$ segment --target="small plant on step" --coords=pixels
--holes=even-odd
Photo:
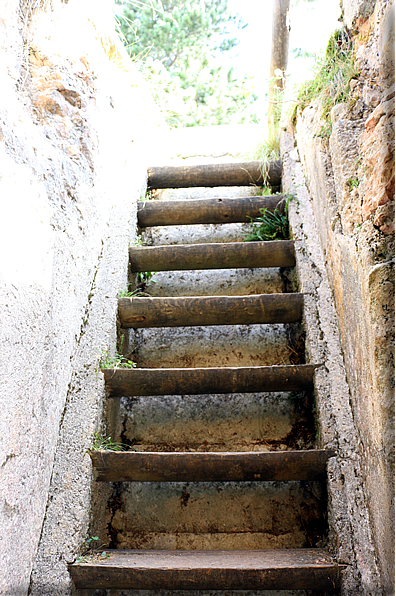
[[[136,363],[126,357],[120,353],[116,349],[113,357],[108,351],[102,350],[100,353],[99,368],[104,369],[123,368],[130,369],[136,367]],[[120,350],[122,350],[122,345],[124,340],[124,336],[122,334],[120,344]]]
[[[123,368],[130,369],[136,367],[136,363],[128,359],[117,351],[112,355],[107,351],[104,350],[100,352],[99,368],[104,369]]]
[[[100,537],[94,536],[84,540],[81,550],[81,554],[76,558],[75,563],[79,563],[91,561],[94,559],[100,560],[110,558],[110,555],[105,551],[100,550],[105,544],[99,545]]]
[[[139,247],[144,246],[145,243],[141,236],[138,236],[134,241],[130,243],[130,246]]]
[[[132,448],[128,445],[120,442],[116,442],[112,441],[111,436],[104,436],[98,432],[94,432],[94,440],[93,445],[90,451],[126,451]]]
[[[256,218],[251,218],[251,229],[243,241],[268,241],[289,239],[288,205],[292,197],[291,195],[280,202],[273,212],[272,212],[265,208],[260,209],[261,216]]]
[[[136,291],[140,293],[135,295],[138,297],[144,295],[146,288],[147,284],[150,283],[156,283],[156,280],[153,279],[153,276],[157,273],[155,272],[148,271],[144,272],[138,272],[137,275],[137,289]]]
[[[144,294],[140,288],[137,289],[133,291],[121,290],[120,290],[118,294],[118,298],[122,298],[139,297],[143,296]]]
[[[261,187],[261,191],[260,196],[274,196],[281,195],[281,193],[279,192],[273,192],[273,188],[267,185],[265,185]]]

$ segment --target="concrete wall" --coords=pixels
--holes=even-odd
[[[70,587],[65,564],[73,559],[87,533],[91,498],[91,462],[86,450],[102,424],[103,380],[97,373],[99,350],[114,350],[116,339],[116,296],[126,282],[127,250],[132,228],[134,234],[136,201],[146,180],[147,154],[142,141],[156,132],[160,119],[144,90],[138,75],[125,65],[125,56],[116,47],[112,16],[86,1],[53,2],[53,10],[35,10],[36,2],[2,1],[0,20],[1,57],[0,68],[0,188],[2,209],[0,237],[2,259],[0,278],[0,376],[1,497],[0,594],[16,596],[31,594],[67,594]]]
[[[314,135],[320,127],[317,105],[306,108],[297,122],[297,145],[311,195],[319,238],[335,300],[341,343],[343,350],[353,416],[358,431],[362,461],[361,476],[373,531],[375,548],[381,570],[383,594],[393,594],[394,586],[394,264],[394,51],[394,18],[393,3],[380,0],[374,5],[370,2],[343,2],[346,22],[353,30],[359,76],[352,81],[349,103],[336,106],[332,112],[332,133],[329,141]]]

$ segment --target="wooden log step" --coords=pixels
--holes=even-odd
[[[175,297],[143,298],[119,298],[118,303],[118,309],[121,326],[127,328],[168,327],[191,326],[228,325],[243,325],[273,323],[288,323],[300,321],[302,316],[303,302],[303,295],[299,293],[287,293],[285,294],[266,294],[246,296]]]
[[[269,549],[263,550],[209,551],[123,550],[106,550],[106,555],[102,556],[97,555],[83,562],[71,564],[68,568],[76,589],[171,590],[307,590],[331,591],[338,587],[341,567],[336,564],[327,552],[321,549]]]
[[[155,369],[140,368],[130,369],[103,369],[107,389],[112,397],[129,396],[221,394],[236,393],[253,393],[279,391],[299,391],[312,389],[315,366],[311,365],[284,365],[286,366],[236,367]]]
[[[199,187],[234,186],[262,186],[264,182],[262,168],[262,162],[258,161],[249,162],[180,166],[149,167],[148,171],[148,189],[176,188]],[[281,161],[272,161],[266,163],[266,181],[269,186],[280,186],[281,180]]]
[[[132,272],[150,271],[165,271],[182,270],[242,268],[277,267],[291,267],[295,265],[294,246],[294,241],[284,241],[249,242],[215,243],[183,245],[171,245],[148,247],[129,247],[129,258]]]
[[[138,203],[138,223],[140,227],[202,224],[245,223],[251,218],[260,217],[260,209],[268,209],[272,213],[284,196],[262,196],[236,198],[220,198],[189,200],[165,201],[147,201]]]
[[[243,452],[135,452],[91,451],[90,454],[97,473],[97,481],[174,482],[215,482],[238,481],[265,481],[320,480],[325,478],[327,460],[335,454],[328,450],[303,450],[299,451]]]

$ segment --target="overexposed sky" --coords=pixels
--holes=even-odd
[[[226,64],[231,65],[241,73],[253,76],[255,89],[259,97],[258,111],[260,115],[266,111],[265,97],[268,87],[272,34],[272,16],[273,0],[229,0],[229,8],[234,13],[238,13],[247,24],[246,28],[236,32],[240,40],[238,46],[232,50],[232,56],[227,59]],[[333,31],[341,25],[338,19],[340,15],[339,0],[315,0],[311,2],[301,0],[296,4],[295,0],[291,0],[290,21],[291,29],[290,33],[288,74],[290,75],[290,84],[296,84],[309,77],[309,70],[312,60],[293,57],[292,48],[299,48],[303,51],[311,52],[318,52],[326,47],[328,39]]]

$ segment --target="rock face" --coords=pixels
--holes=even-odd
[[[394,566],[393,526],[394,462],[394,229],[394,111],[393,45],[394,41],[393,8],[389,2],[379,0],[376,4],[368,2],[344,2],[346,22],[353,29],[357,64],[361,74],[352,81],[349,102],[335,107],[332,112],[332,132],[329,141],[314,136],[319,117],[316,105],[306,108],[297,122],[297,146],[309,185],[321,245],[326,261],[327,270],[334,294],[354,420],[359,430],[363,458],[361,474],[368,503],[376,550],[381,569],[384,594],[393,594]]]
[[[86,451],[101,423],[103,382],[96,377],[99,351],[115,349],[116,294],[126,283],[127,249],[138,196],[145,181],[147,163],[138,136],[150,132],[155,115],[149,103],[136,88],[142,84],[132,72],[125,73],[109,60],[111,38],[84,14],[85,2],[53,3],[52,11],[36,10],[38,3],[10,0],[1,7],[0,30],[2,60],[0,70],[2,97],[0,109],[0,186],[2,209],[0,240],[3,255],[0,280],[1,337],[0,341],[1,407],[1,506],[0,593],[19,596],[29,593],[42,595],[70,593],[66,562],[73,560],[87,531],[91,499],[91,463]],[[135,111],[126,122],[132,104]]]

